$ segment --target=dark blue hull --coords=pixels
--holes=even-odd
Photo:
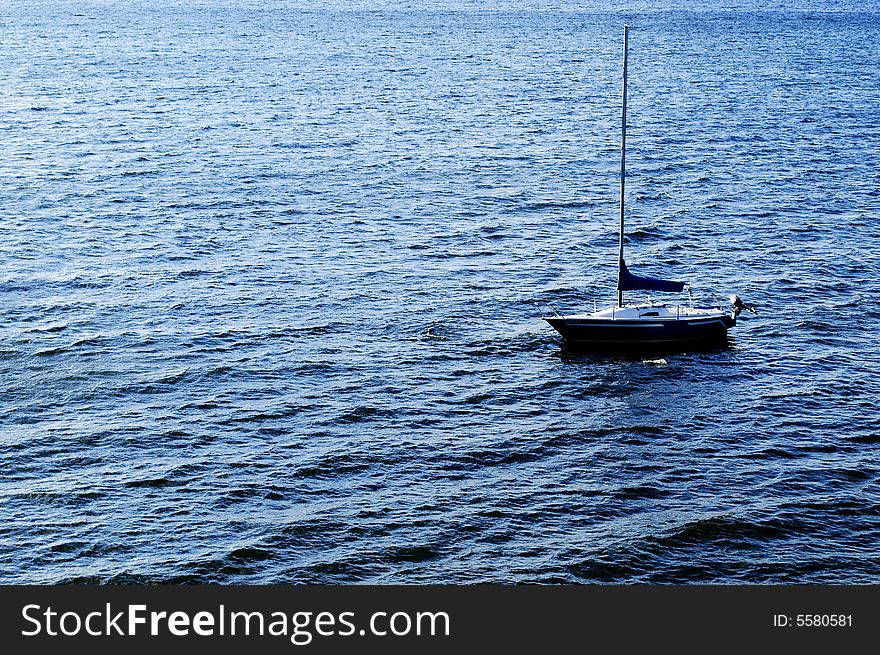
[[[735,325],[735,317],[728,315],[718,315],[704,318],[691,318],[676,320],[639,320],[562,317],[543,317],[546,321],[564,337],[567,347],[575,349],[608,350],[658,349],[725,344],[727,340],[727,330]]]

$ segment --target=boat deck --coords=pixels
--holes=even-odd
[[[664,303],[640,303],[627,305],[621,307],[611,306],[589,313],[566,315],[561,318],[577,320],[624,321],[652,322],[657,321],[673,321],[685,319],[697,319],[716,318],[728,314],[719,307],[693,307],[685,305],[668,305]]]

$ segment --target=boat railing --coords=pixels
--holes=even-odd
[[[549,303],[539,303],[534,301],[530,301],[538,310],[542,317],[546,316],[547,314],[546,310],[549,309],[553,316],[557,317],[562,318],[562,315],[558,312],[554,306]]]

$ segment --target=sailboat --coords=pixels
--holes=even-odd
[[[726,311],[720,307],[694,307],[691,289],[685,282],[664,280],[632,274],[624,261],[624,212],[628,28],[624,25],[624,38],[620,183],[620,202],[617,304],[588,313],[568,315],[541,316],[560,333],[569,347],[593,350],[609,350],[691,346],[722,343],[727,340],[727,331],[735,326],[737,318],[743,309],[754,312],[754,308],[745,305],[737,295],[730,296],[732,308]],[[681,293],[687,286],[691,301],[686,305],[670,305],[654,301],[624,305],[624,291],[649,291],[675,293]]]

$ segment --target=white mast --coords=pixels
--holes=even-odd
[[[623,264],[624,220],[625,164],[626,122],[627,86],[627,54],[628,26],[624,24],[624,45],[623,68],[622,97],[622,117],[621,150],[620,191],[620,220],[619,243],[619,272]],[[618,290],[618,306],[623,306],[623,294],[622,290]]]

